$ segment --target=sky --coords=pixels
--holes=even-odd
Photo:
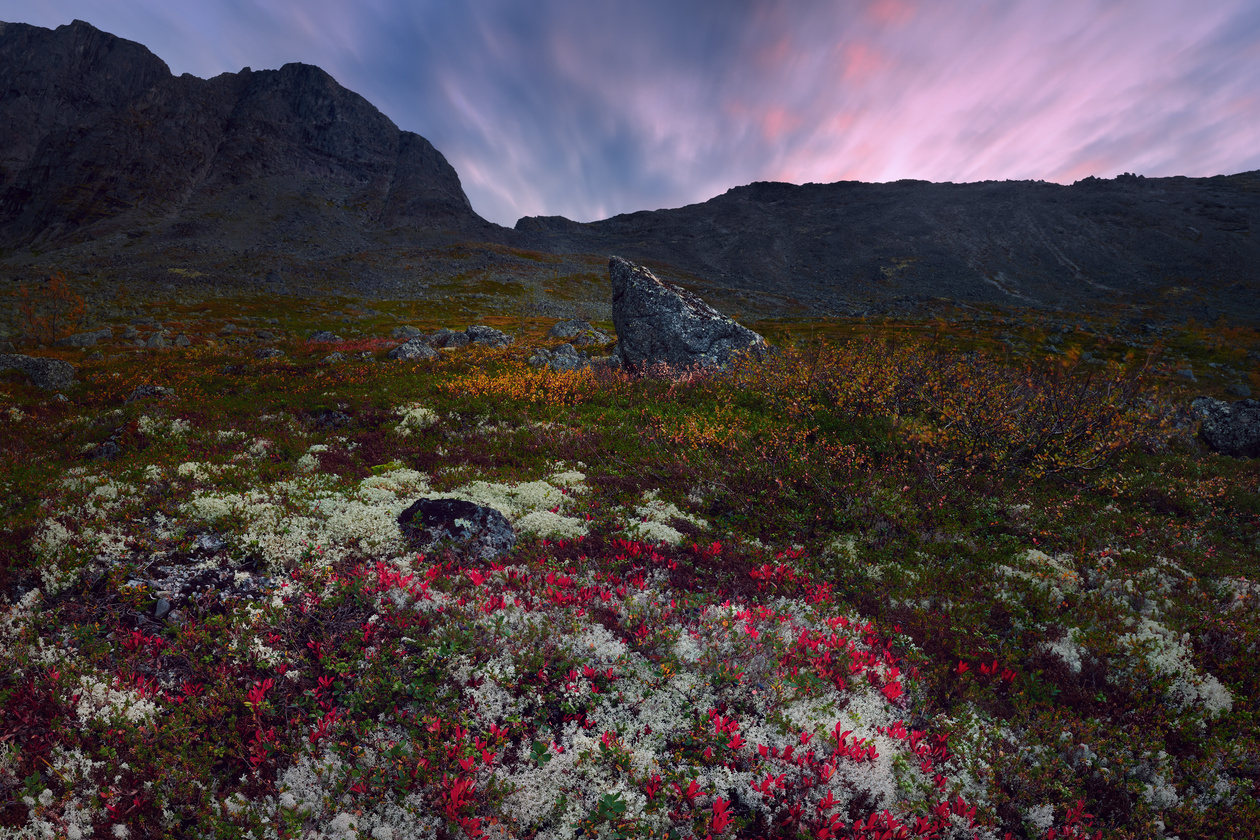
[[[476,212],[507,227],[524,215],[561,215],[581,221],[704,201],[732,187],[760,180],[792,182],[1037,179],[1061,183],[1120,174],[1208,176],[1260,169],[1260,2],[1251,0],[235,0],[0,0],[0,20],[54,27],[78,19],[149,47],[177,74],[212,75],[300,62],[321,66],[344,86],[362,95],[401,128],[427,137],[454,166]]]

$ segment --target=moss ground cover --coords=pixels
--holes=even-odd
[[[1204,452],[1183,410],[1193,386],[1175,371],[1188,360],[1214,394],[1212,374],[1260,347],[1254,334],[1197,327],[1177,333],[1172,351],[1107,338],[1103,330],[1014,322],[766,324],[782,352],[721,374],[635,380],[610,372],[539,372],[524,362],[550,321],[503,316],[497,326],[522,332],[509,350],[462,349],[421,364],[389,361],[390,304],[330,303],[359,333],[316,345],[294,337],[330,324],[322,309],[271,310],[265,301],[160,306],[193,339],[189,347],[145,351],[110,340],[99,352],[48,350],[79,365],[79,382],[58,399],[11,375],[0,376],[0,837],[431,837],[1132,838],[1229,836],[1258,818],[1257,673],[1260,466]],[[419,495],[465,498],[501,509],[522,536],[515,551],[491,563],[408,551],[394,518]],[[283,356],[261,359],[227,322],[270,331]],[[134,397],[141,385],[163,385],[172,393]]]

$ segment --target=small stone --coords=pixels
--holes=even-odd
[[[148,384],[144,384],[136,387],[124,402],[129,403],[141,399],[155,397],[167,397],[175,395],[173,389],[163,386]]]
[[[406,341],[422,336],[424,332],[413,326],[405,325],[395,328],[391,333],[391,337],[395,339],[400,339]]]
[[[1252,392],[1248,385],[1241,382],[1230,384],[1226,390],[1232,396],[1244,399],[1249,398]]]
[[[201,534],[195,540],[193,546],[195,550],[214,553],[225,546],[224,541],[218,537],[212,534]]]
[[[308,339],[308,342],[314,343],[331,342],[339,342],[344,339],[328,330],[322,330],[313,333]]]
[[[321,412],[314,417],[315,426],[322,428],[339,428],[350,423],[352,418],[343,412],[329,409]]]
[[[496,348],[504,348],[513,343],[514,339],[506,333],[486,325],[474,325],[467,328],[466,333],[471,343]]]
[[[437,357],[438,353],[430,345],[424,337],[413,337],[404,343],[392,349],[388,354],[389,358],[404,361],[429,360]]]
[[[154,614],[155,618],[161,619],[165,617],[171,612],[172,606],[169,600],[165,596],[158,599],[154,609]]]

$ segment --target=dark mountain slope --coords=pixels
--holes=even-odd
[[[202,79],[176,76],[146,48],[78,22],[55,29],[0,23],[0,249],[15,278],[60,267],[107,282],[147,278],[169,283],[173,265],[183,266],[180,283],[252,283],[277,276],[351,287],[368,294],[422,294],[423,284],[476,277],[521,288],[535,276],[585,276],[611,253],[650,263],[659,274],[767,315],[784,308],[842,315],[931,308],[933,300],[1117,313],[1152,320],[1195,318],[1260,322],[1260,171],[1216,178],[1087,179],[1068,187],[1040,182],[751,184],[690,207],[628,214],[584,225],[558,217],[524,217],[513,231],[485,221],[473,212],[454,169],[425,138],[405,131],[317,67],[300,64]],[[521,248],[566,256],[541,261]]]
[[[474,214],[453,168],[425,138],[400,130],[361,96],[347,90],[317,67],[290,63],[279,70],[225,74],[206,81],[189,75],[173,77],[164,63],[143,47],[78,22],[52,30],[20,24],[0,24],[0,159],[0,247],[49,246],[168,223],[175,237],[209,233],[211,228],[233,228],[259,246],[312,219],[301,210],[318,207],[322,225],[343,236],[390,227],[449,230],[471,235],[499,229]]]
[[[1087,179],[1070,186],[1033,182],[931,183],[925,182],[805,184],[757,183],[734,189],[706,202],[676,209],[631,213],[584,225],[559,217],[526,217],[515,225],[537,247],[558,252],[602,251],[661,261],[730,286],[786,293],[824,309],[851,311],[878,302],[939,298],[1041,307],[1083,307],[1106,301],[1124,305],[1188,294],[1232,317],[1256,320],[1260,302],[1260,172],[1213,178],[1144,178],[1126,175],[1110,181]]]

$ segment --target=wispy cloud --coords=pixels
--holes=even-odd
[[[480,0],[457,4],[430,0],[289,0],[101,3],[97,0],[0,1],[0,18],[54,26],[77,18],[145,44],[179,71],[205,76],[296,61],[318,64],[382,109],[400,127],[424,134],[452,161],[478,213],[506,225],[525,214],[560,214],[582,220],[699,201],[751,180],[820,181],[912,178],[955,181],[1026,178],[1068,182],[1090,174],[1205,175],[1260,168],[1260,7],[1250,0],[1061,0],[1053,4],[1027,0],[870,0],[866,2],[645,0],[631,4],[601,0]]]

